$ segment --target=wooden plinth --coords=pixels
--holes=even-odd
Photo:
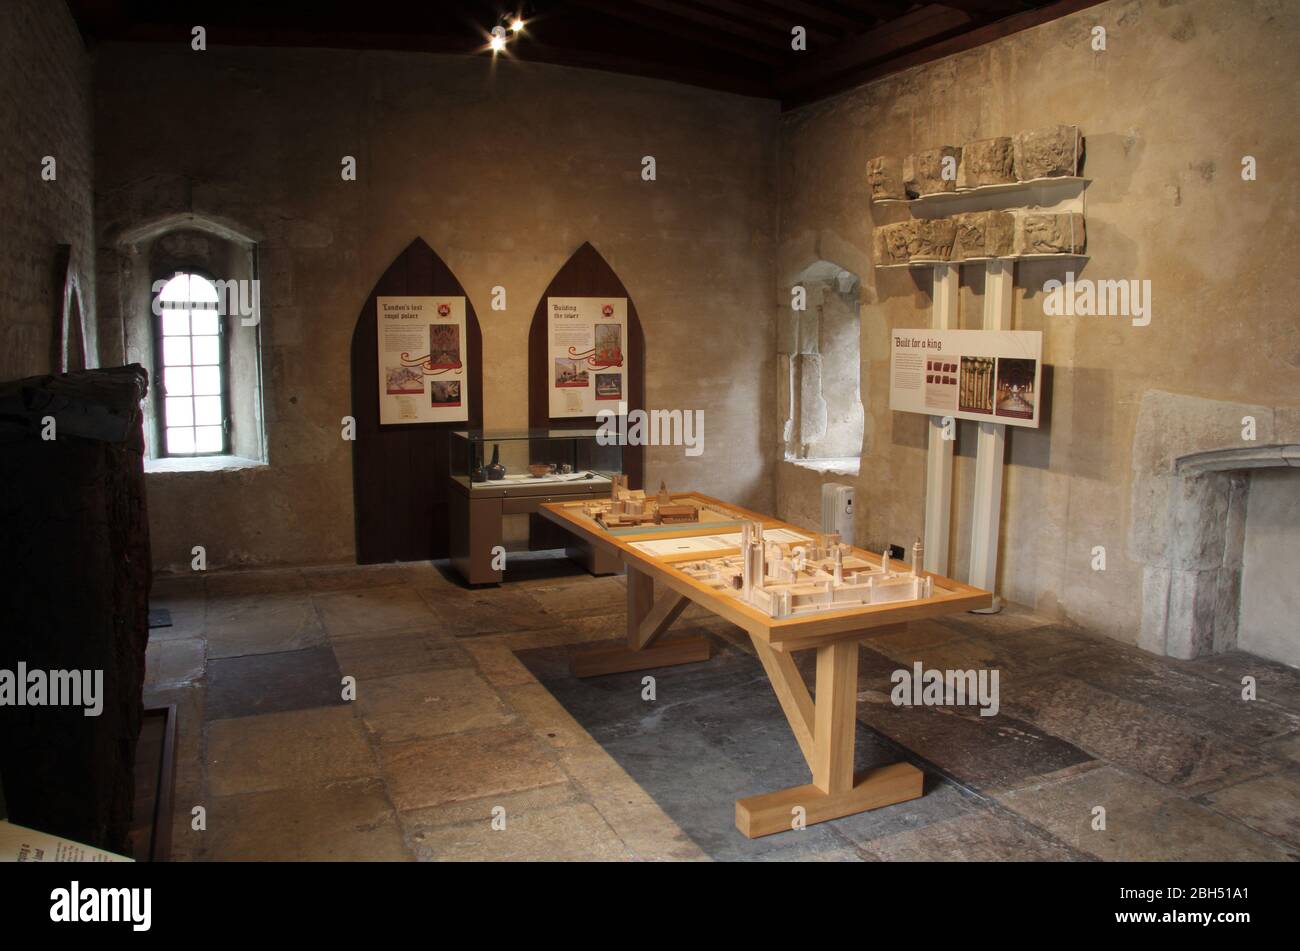
[[[736,801],[736,826],[749,839],[796,829],[796,807],[803,807],[803,824],[810,825],[921,797],[924,773],[909,763],[895,763],[859,774],[850,790],[840,793],[826,793],[813,784],[803,785]]]

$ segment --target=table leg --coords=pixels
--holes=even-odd
[[[755,645],[813,775],[813,783],[736,801],[736,825],[744,835],[754,838],[821,822],[920,797],[922,793],[923,772],[908,763],[895,763],[853,775],[856,714],[858,643],[852,640],[834,642],[817,648],[815,696],[811,699],[792,659],[754,638]]]
[[[710,655],[710,642],[703,636],[684,637],[660,640],[661,636],[680,615],[689,602],[687,598],[670,590],[655,600],[653,577],[628,564],[627,571],[627,608],[626,635],[624,643],[606,644],[577,651],[571,655],[571,670],[575,676],[586,677],[698,662],[708,660]]]

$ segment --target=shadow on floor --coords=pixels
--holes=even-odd
[[[941,778],[929,775],[923,799],[751,841],[735,828],[735,799],[808,783],[811,777],[785,718],[757,659],[712,635],[714,655],[710,662],[578,680],[569,673],[570,648],[544,648],[516,652],[521,661],[605,750],[709,856],[717,860],[803,859],[810,860],[860,860],[871,858],[858,847],[869,840],[982,808],[982,803]],[[896,748],[868,730],[859,729],[855,759],[858,771],[899,760]],[[654,677],[655,700],[643,700],[643,677]]]

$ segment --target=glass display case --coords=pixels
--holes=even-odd
[[[599,444],[596,429],[536,429],[513,431],[459,431],[449,434],[449,552],[452,565],[470,584],[497,583],[503,579],[503,519],[513,516],[530,515],[530,548],[561,548],[595,575],[620,571],[618,559],[595,549],[538,517],[537,513],[544,502],[608,499],[615,475],[622,474],[622,446]]]
[[[622,447],[618,445],[600,445],[595,429],[532,429],[512,431],[457,431],[450,434],[449,477],[473,494],[520,496],[542,493],[563,493],[608,487],[612,476],[622,472]]]

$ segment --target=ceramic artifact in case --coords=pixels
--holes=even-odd
[[[599,444],[596,429],[534,429],[511,431],[462,430],[450,433],[449,462],[449,550],[453,566],[471,585],[502,581],[503,517],[510,515],[534,515],[543,501],[609,499],[612,485],[622,484],[622,446]],[[596,574],[619,570],[617,563],[607,564],[575,539],[572,546],[565,544],[566,552]]]

